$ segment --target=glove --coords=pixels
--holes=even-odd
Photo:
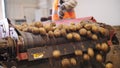
[[[65,6],[63,5],[59,5],[59,7],[61,10],[65,10]]]
[[[77,1],[75,0],[65,0],[65,2],[61,5],[65,5],[64,6],[66,10],[70,10],[76,7],[77,3]]]
[[[63,19],[64,13],[62,9],[60,7],[58,10],[58,15],[60,19]]]

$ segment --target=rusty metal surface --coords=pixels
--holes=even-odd
[[[115,46],[111,46],[111,50],[107,55],[107,60],[105,61],[111,61],[113,63],[114,67],[115,68],[120,68],[120,44],[119,46],[117,45],[113,45]]]
[[[47,36],[35,35],[34,34],[25,32],[21,32],[22,36],[24,40],[24,44],[25,45],[21,46],[20,51],[23,51],[21,52],[26,51],[28,50],[26,49],[37,47],[50,46],[58,45],[63,44],[69,43],[72,42],[76,42],[73,40],[68,40],[64,37],[58,37],[56,38],[52,37],[54,38],[50,38],[46,35]],[[81,42],[80,40],[81,44],[85,41],[88,41],[93,40],[85,37],[81,37]],[[104,38],[102,39],[107,41],[108,39],[108,37],[104,37],[100,36],[98,40],[99,43],[102,38]],[[98,42],[96,41],[92,41],[92,43],[94,42]],[[87,43],[90,44],[91,44],[91,42]],[[87,47],[86,45],[85,47]]]
[[[119,40],[120,43],[120,26],[114,26],[114,28],[116,31],[116,35]]]
[[[7,47],[7,41],[4,39],[0,39],[0,49],[5,47],[6,45]]]
[[[115,45],[111,46],[111,49],[109,53],[107,54],[106,61],[111,61],[113,63],[114,67],[115,68],[120,68],[120,44],[119,45]],[[120,26],[114,26],[114,28],[116,31],[116,35],[120,43],[120,27]]]
[[[16,48],[15,50],[16,45],[16,41],[9,37],[8,37],[6,38],[5,38],[1,40],[0,41],[0,54],[2,54],[8,52],[9,52],[10,55],[14,55],[15,53]]]
[[[50,64],[48,59],[44,59],[42,60],[38,60],[31,62],[26,61],[24,62],[19,62],[18,65],[19,63],[18,68],[40,68],[38,67],[45,68],[62,68],[60,65],[61,59],[59,60],[54,60],[52,59],[53,64],[51,67],[51,64]],[[119,63],[120,58],[119,60],[120,56],[119,58],[120,54],[120,51],[118,46],[116,47],[112,46],[111,49],[112,50],[108,53],[112,53],[107,55],[107,61],[109,59],[110,60],[114,60],[112,61],[114,65],[114,68],[120,68],[120,63],[119,65],[120,61]],[[95,61],[94,62],[92,61],[90,62],[86,62],[82,63],[82,62],[76,66],[72,66],[68,68],[104,68],[102,65]],[[117,39],[118,37],[120,42],[120,30],[118,31],[117,32]],[[114,49],[116,50],[117,47],[117,53],[115,50],[116,53],[114,54],[113,55]],[[78,61],[79,61],[83,60],[79,58]],[[91,43],[93,42],[89,43],[89,46]],[[78,47],[76,46],[76,48],[80,48]],[[88,45],[88,43],[85,44]],[[55,46],[54,50],[56,48]],[[76,44],[77,46],[77,43]]]
[[[48,58],[53,57],[52,54],[53,51],[56,50],[60,50],[61,54],[62,55],[60,56],[65,55],[73,54],[75,50],[79,49],[85,52],[86,52],[88,48],[92,48],[95,49],[95,45],[98,43],[107,42],[107,39],[101,39],[103,38],[99,39],[98,41],[91,40],[87,41],[75,42],[71,42],[63,44],[53,45],[51,46],[47,45],[43,47],[39,47],[27,49],[28,56],[28,60],[30,61],[40,59]],[[34,58],[33,54],[37,54],[35,53],[43,53],[44,56],[36,59],[37,58]]]

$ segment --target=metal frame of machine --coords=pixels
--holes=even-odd
[[[15,40],[9,37],[8,38],[0,39],[0,53],[2,58],[4,58],[6,59],[3,59],[3,64],[5,61],[5,64],[9,66],[8,67],[8,68],[12,66],[16,66],[17,68],[17,64],[12,63],[14,64],[8,65],[8,64],[10,63],[9,62],[13,61],[17,63],[20,63],[26,61],[24,62],[28,62],[32,63],[34,61],[38,62],[44,60],[49,63],[51,67],[48,68],[54,67],[54,61],[56,61],[56,63],[62,59],[63,58],[57,59],[53,58],[52,52],[57,49],[60,50],[61,54],[61,57],[65,57],[69,58],[74,57],[77,59],[81,57],[75,56],[74,52],[76,49],[80,49],[85,53],[87,52],[87,48],[91,47],[92,48],[94,49],[96,44],[99,43],[105,42],[106,43],[109,45],[113,44],[112,43],[112,38],[115,34],[115,30],[114,29],[110,27],[108,28],[108,26],[103,24],[100,25],[103,26],[107,28],[109,29],[109,33],[110,35],[106,37],[102,36],[104,37],[99,38],[99,40],[95,41],[87,38],[86,40],[83,36],[82,39],[83,40],[79,42],[75,42],[74,40],[66,40],[66,38],[62,37],[56,39],[54,38],[47,39],[49,38],[47,36],[37,35],[31,34],[33,33],[22,32],[18,30],[17,31],[17,32],[19,36],[19,40]],[[56,21],[57,25],[62,23],[59,22],[67,22],[66,24],[70,23],[68,22],[72,22],[89,21],[96,22],[96,20],[92,17],[87,17],[83,18],[70,20],[66,20]],[[105,62],[105,57],[108,51],[106,52],[102,52],[101,54],[103,55],[104,59]],[[95,49],[96,53],[101,53]],[[97,66],[93,64],[92,63],[93,67],[93,68]],[[103,68],[104,65],[103,65],[101,66],[99,67],[102,68]],[[79,66],[78,66],[74,68],[79,68]],[[83,62],[81,59],[80,63]],[[94,59],[92,60],[90,61],[92,61],[96,60]],[[85,63],[88,63],[88,61],[86,62],[85,60]],[[98,61],[98,64],[99,65],[102,65],[100,64],[99,63]],[[59,65],[60,67],[62,66],[60,65]],[[81,67],[84,68],[84,67],[85,66]],[[83,65],[85,65],[84,63]],[[55,42],[52,42],[53,41]]]

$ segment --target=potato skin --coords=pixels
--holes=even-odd
[[[59,50],[54,50],[53,53],[53,57],[57,58],[60,57],[61,54]]]

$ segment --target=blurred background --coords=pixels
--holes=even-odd
[[[40,21],[41,17],[46,17],[50,16],[50,11],[52,8],[52,4],[53,0],[0,0],[0,19],[4,18],[5,17],[9,18],[13,23],[20,24],[22,22],[26,22],[30,23],[36,21]],[[104,22],[111,25],[120,25],[120,12],[119,14],[120,10],[120,0],[77,0],[78,2],[78,4],[76,8],[75,9],[75,13],[76,11],[77,18],[83,17],[92,16],[98,21],[100,22]]]

